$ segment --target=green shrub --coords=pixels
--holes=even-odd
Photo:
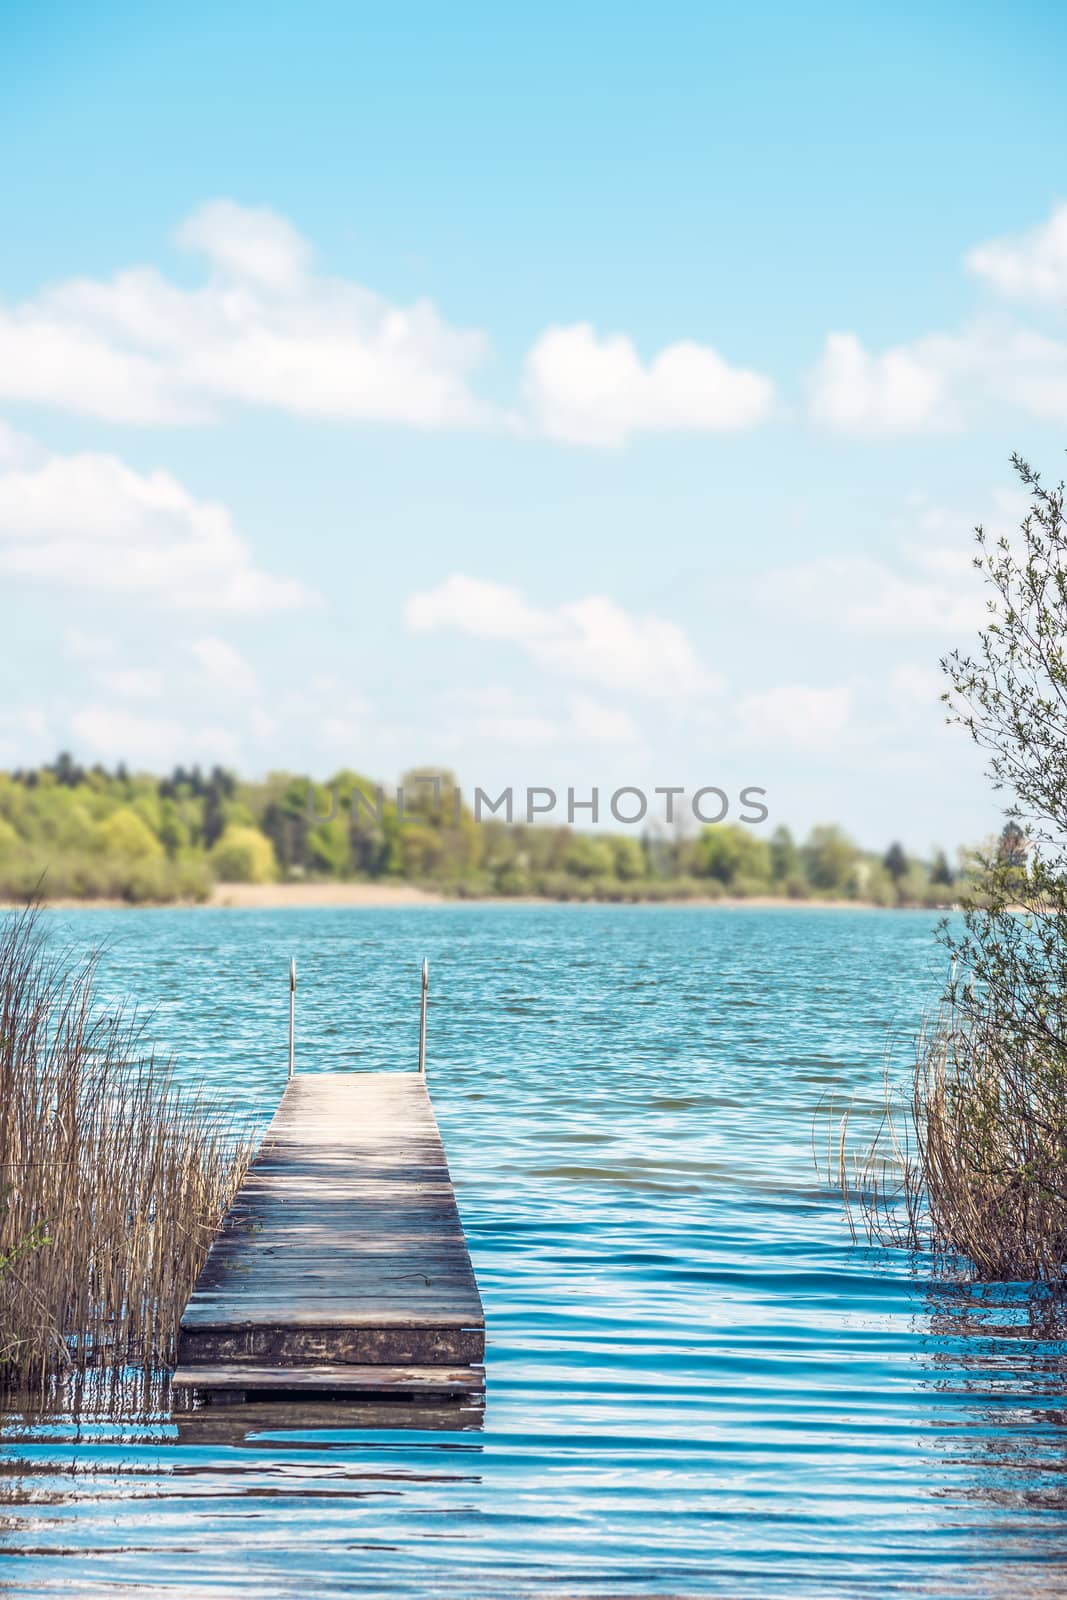
[[[515,863],[508,863],[494,874],[493,887],[496,893],[505,896],[524,896],[531,892],[531,881],[529,875],[522,866]]]
[[[209,854],[210,867],[222,882],[247,883],[266,883],[274,881],[277,875],[277,867],[272,842],[261,832],[255,828],[230,823]]]
[[[144,860],[160,857],[164,854],[163,846],[142,817],[129,807],[121,807],[97,825],[97,836],[103,848],[107,853],[125,857],[130,860]]]

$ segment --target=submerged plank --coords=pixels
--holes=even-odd
[[[197,1445],[220,1444],[262,1450],[265,1435],[280,1435],[299,1429],[301,1452],[335,1449],[336,1430],[399,1429],[477,1433],[484,1424],[484,1396],[479,1393],[457,1395],[436,1393],[423,1396],[368,1391],[365,1395],[343,1390],[319,1397],[305,1389],[281,1395],[268,1391],[248,1390],[246,1399],[234,1401],[234,1391],[220,1391],[228,1402],[224,1405],[193,1405],[203,1394],[188,1388],[179,1390],[173,1416],[179,1443]]]
[[[388,1393],[431,1381],[420,1375],[434,1368],[446,1389],[455,1370],[467,1373],[467,1388],[483,1382],[477,1363],[484,1353],[484,1318],[437,1125],[422,1076],[411,1073],[302,1074],[291,1079],[259,1152],[211,1250],[182,1320],[175,1385],[180,1387],[277,1389],[285,1385],[251,1380],[252,1372],[290,1372],[296,1388],[353,1388],[346,1380],[375,1367],[382,1376],[375,1388]]]

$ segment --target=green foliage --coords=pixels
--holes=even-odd
[[[890,846],[883,860],[883,865],[890,876],[895,882],[899,882],[907,874],[909,865],[908,860],[901,843],[894,841]]]
[[[532,882],[524,865],[520,860],[502,864],[494,875],[492,886],[495,893],[502,896],[525,896],[532,892]]]
[[[567,872],[581,880],[587,880],[596,878],[607,879],[613,875],[614,855],[609,842],[596,836],[578,834],[574,839],[564,858],[564,867]]]
[[[277,874],[273,847],[270,840],[256,828],[230,823],[209,852],[209,861],[214,872],[221,881],[235,883],[265,883],[273,881]]]
[[[632,883],[644,877],[647,869],[645,853],[638,840],[630,836],[621,836],[612,840],[612,847],[614,858],[614,875],[624,883]]]
[[[159,838],[169,857],[174,857],[191,843],[191,830],[183,815],[180,807],[175,801],[169,799],[162,801],[160,807]]]
[[[772,881],[778,886],[802,881],[800,852],[789,829],[784,826],[777,826],[769,839],[769,850]]]
[[[449,774],[441,774],[437,791],[414,770],[404,781],[403,817],[398,796],[353,769],[342,769],[323,784],[283,771],[249,783],[221,769],[178,768],[167,778],[80,766],[66,753],[48,767],[0,776],[0,897],[23,899],[39,888],[49,897],[122,899],[136,903],[207,898],[215,882],[406,880],[453,895],[605,900],[699,900],[772,894],[797,899],[828,895],[867,899],[879,904],[942,904],[947,890],[921,861],[910,862],[895,880],[877,855],[864,854],[834,827],[816,828],[802,848],[787,829],[725,823],[706,827],[694,838],[660,829],[585,832],[547,822],[531,825],[490,817],[477,822]],[[1010,840],[1003,848],[1011,858],[1019,846]]]
[[[105,851],[126,857],[132,861],[143,861],[163,854],[163,845],[140,815],[131,808],[121,807],[98,826],[99,841]]]
[[[813,829],[801,852],[802,861],[806,877],[813,889],[822,893],[846,896],[855,893],[858,887],[856,875],[859,853],[856,847],[838,826],[820,824]]]
[[[771,855],[769,846],[749,827],[731,824],[719,824],[704,828],[697,843],[693,870],[699,875],[713,878],[728,886],[734,886],[743,880],[758,886],[756,892],[769,888],[771,877]]]
[[[951,886],[955,880],[955,876],[950,866],[944,851],[939,849],[935,854],[930,871],[930,883],[935,886]]]

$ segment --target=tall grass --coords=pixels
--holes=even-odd
[[[938,1271],[982,1282],[1022,1282],[1062,1288],[1067,1282],[1067,1057],[1053,1033],[1007,1025],[1002,1008],[985,1007],[971,995],[964,1006],[948,999],[919,1035],[910,1085],[897,1095],[887,1087],[883,1112],[872,1139],[850,1150],[850,1113],[839,1122],[837,1141],[838,1174],[854,1234],[862,1228],[871,1241],[932,1252]]]
[[[0,1372],[7,1381],[128,1363],[146,1368],[173,1361],[178,1321],[220,1220],[246,1171],[254,1145],[219,1104],[177,1085],[149,1047],[138,1015],[99,1003],[94,961],[51,950],[34,910],[0,921]]]

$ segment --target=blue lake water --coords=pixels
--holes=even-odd
[[[299,961],[297,1058],[301,1071],[415,1066],[419,961],[431,959],[428,1077],[488,1318],[485,1414],[361,1428],[342,1412],[309,1427],[289,1414],[248,1431],[156,1414],[0,1421],[0,1593],[97,1595],[828,1596],[1067,1594],[1067,1426],[1063,1347],[1026,1337],[1009,1306],[973,1319],[955,1294],[931,1291],[920,1262],[852,1242],[838,1199],[815,1174],[811,1142],[826,1143],[825,1101],[878,1100],[885,1061],[902,1077],[909,1033],[943,974],[930,914],[807,910],[461,906],[380,911],[52,913],[54,931],[80,947],[104,941],[103,984],[154,1009],[153,1033],[187,1077],[216,1087],[248,1114],[265,1119],[285,1086],[288,956]]]

